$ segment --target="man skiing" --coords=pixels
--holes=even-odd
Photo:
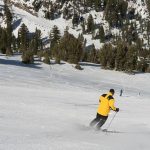
[[[114,105],[115,100],[114,100],[113,96],[115,92],[114,89],[110,89],[110,91],[106,94],[101,95],[99,101],[100,102],[98,108],[96,118],[93,120],[92,121],[90,124],[90,125],[92,128],[95,124],[97,129],[98,131],[106,121],[108,117],[108,115],[111,109],[114,111],[119,112],[119,108],[116,108]]]
[[[120,96],[122,96],[123,92],[122,88],[120,91]]]

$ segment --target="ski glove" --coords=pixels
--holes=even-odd
[[[114,111],[119,112],[119,108],[115,108],[117,109]]]

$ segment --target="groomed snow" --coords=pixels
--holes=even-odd
[[[74,69],[72,65],[64,62],[60,65],[54,64],[50,66],[37,61],[36,61],[34,65],[24,65],[20,62],[21,56],[6,57],[0,54],[0,134],[0,150],[80,150],[143,150],[149,150],[150,146],[149,140],[150,138],[150,103],[149,99],[150,93],[150,74],[142,74],[130,75],[114,71],[102,70],[99,65],[85,63],[81,66],[85,69],[80,71]],[[100,132],[90,129],[87,130],[89,123],[95,116],[96,111],[100,95],[109,90],[110,88],[114,88],[116,92],[115,96],[116,100],[116,106],[120,108],[120,112],[116,116],[109,129],[109,131],[115,131],[119,133],[108,133]],[[111,112],[109,118],[103,128],[107,128],[115,112]],[[124,89],[123,96],[119,97],[119,92],[121,88]]]

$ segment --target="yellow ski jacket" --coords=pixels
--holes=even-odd
[[[100,96],[99,103],[100,101],[98,108],[97,113],[103,116],[108,116],[109,113],[111,109],[115,111],[116,109],[116,107],[114,105],[115,100],[114,99],[111,92],[107,93],[109,94],[104,94]]]

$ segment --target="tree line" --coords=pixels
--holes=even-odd
[[[94,22],[93,16],[90,13],[87,19],[86,25],[84,24],[85,22],[84,18],[79,18],[82,25],[82,30],[83,32],[76,37],[68,32],[68,28],[67,26],[63,34],[61,34],[57,26],[54,26],[50,32],[49,39],[50,46],[45,49],[41,34],[42,34],[40,30],[36,28],[35,33],[30,33],[27,26],[23,23],[18,31],[18,36],[16,37],[13,35],[12,22],[13,17],[9,8],[5,0],[4,10],[6,18],[6,23],[7,27],[5,28],[0,27],[0,48],[1,52],[7,55],[13,55],[14,52],[18,52],[22,54],[22,62],[27,64],[34,62],[34,56],[36,55],[47,64],[51,64],[51,58],[54,58],[56,63],[61,63],[61,59],[62,60],[79,65],[79,61],[84,61],[96,63],[101,63],[102,67],[106,69],[113,69],[121,71],[129,72],[138,71],[146,72],[150,72],[150,50],[144,46],[144,41],[138,37],[137,26],[135,22],[130,22],[126,21],[122,29],[121,35],[113,35],[110,33],[107,35],[102,24],[97,26]],[[112,0],[114,1],[100,1],[105,3],[102,7],[109,12],[105,12],[105,16],[109,19],[108,15],[110,15],[110,10],[119,12],[119,13],[124,19],[126,11],[124,10],[125,4],[123,7],[124,2]],[[99,39],[100,43],[105,43],[103,47],[97,50],[93,44],[89,49],[86,46],[86,40],[82,34],[91,34],[93,39]],[[146,30],[150,34],[150,22],[146,22],[141,28],[141,32]],[[74,25],[78,25],[78,14],[74,15],[72,22]],[[111,24],[117,26],[122,24],[116,22],[112,22],[113,18],[110,23]],[[116,9],[111,8],[115,3]],[[147,34],[147,38],[149,42],[149,34]],[[94,1],[88,1],[89,3],[92,2],[92,6]],[[98,29],[98,32],[95,32],[95,29]]]
[[[123,41],[118,41],[118,42],[117,46],[113,46],[110,44],[105,44],[100,51],[99,55],[100,57],[100,62],[103,68],[108,69],[113,69],[120,71],[124,71],[130,73],[137,71],[144,72],[150,72],[150,65],[149,67],[150,59],[150,50],[144,49],[143,48],[139,49],[140,48],[136,45],[131,45],[127,44]]]

